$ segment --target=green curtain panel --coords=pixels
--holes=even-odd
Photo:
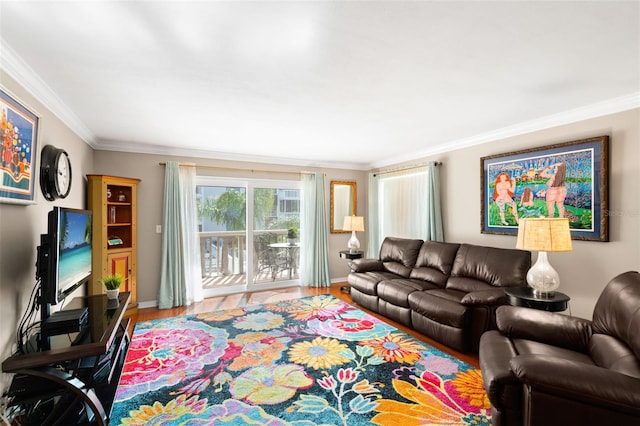
[[[324,175],[320,173],[302,173],[302,190],[303,194],[301,239],[303,262],[302,260],[301,275],[302,284],[311,287],[330,287],[330,278],[328,256],[328,219],[325,198],[325,188]]]
[[[427,234],[426,239],[440,242],[444,241],[442,215],[441,210],[440,187],[440,173],[441,163],[433,161],[429,163],[427,178],[427,184],[428,188],[427,193],[427,209],[426,213],[427,223]]]
[[[188,305],[195,301],[203,300],[203,294],[199,269],[199,243],[197,233],[195,187],[195,168],[187,166],[181,168],[177,162],[166,162],[165,175],[163,217],[163,233],[162,256],[160,288],[158,296],[158,305],[161,309]]]
[[[379,249],[382,242],[382,238],[379,231],[378,206],[379,191],[378,190],[378,176],[374,173],[369,173],[368,198],[368,227],[366,228],[368,233],[368,246],[366,254],[366,257],[371,258],[379,258]]]

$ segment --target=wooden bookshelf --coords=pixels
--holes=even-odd
[[[137,311],[136,271],[137,253],[137,186],[140,182],[140,179],[101,175],[87,175],[88,183],[88,207],[93,213],[92,266],[92,277],[89,284],[88,295],[104,294],[105,289],[101,282],[102,277],[111,274],[118,273],[124,277],[124,282],[120,290],[129,292],[131,296],[127,315]]]

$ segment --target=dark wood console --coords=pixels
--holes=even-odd
[[[21,416],[30,424],[88,424],[107,425],[111,408],[129,344],[128,328],[130,319],[123,316],[131,299],[130,292],[122,292],[117,300],[108,300],[106,295],[99,295],[74,298],[64,309],[88,308],[88,323],[78,332],[47,337],[50,349],[13,355],[2,363],[2,371],[15,374],[8,393],[11,399],[11,406],[19,407]]]

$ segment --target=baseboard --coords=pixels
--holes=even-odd
[[[156,299],[152,301],[140,302],[138,303],[138,307],[139,309],[144,308],[156,308],[158,307],[158,303]]]

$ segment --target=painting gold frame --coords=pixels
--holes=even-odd
[[[345,233],[350,231],[342,229],[345,216],[357,215],[357,186],[356,182],[350,181],[331,181],[330,188],[330,233]]]

